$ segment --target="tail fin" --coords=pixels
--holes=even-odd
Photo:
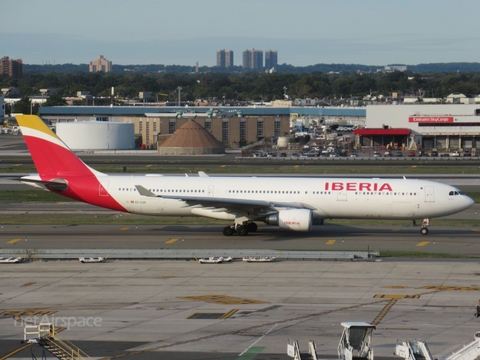
[[[42,180],[47,181],[56,178],[67,178],[71,176],[90,176],[99,173],[89,167],[73,153],[63,141],[36,115],[17,115],[16,118],[19,125],[40,177]]]
[[[39,176],[21,178],[22,182],[41,184],[49,190],[74,199],[95,205],[121,211],[128,211],[115,200],[108,191],[108,176],[89,167],[72,152],[68,147],[37,115],[17,115],[16,117],[38,172]]]

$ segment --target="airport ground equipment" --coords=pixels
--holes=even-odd
[[[59,339],[56,335],[54,324],[48,323],[43,323],[36,325],[26,325],[24,328],[24,338],[23,343],[30,344],[37,344],[59,359],[64,360],[92,360],[92,358],[83,351],[70,342],[68,341]]]
[[[374,356],[374,352],[372,346],[372,332],[376,326],[365,322],[342,322],[341,324],[344,328],[340,342],[338,346],[338,356],[339,360],[373,360]]]
[[[314,341],[312,340],[310,340],[308,344],[309,348],[309,353],[311,356],[313,360],[318,360],[316,349],[316,345]]]
[[[470,341],[461,345],[442,356],[432,356],[427,344],[424,340],[419,340],[417,339],[413,341],[403,340],[398,340],[396,346],[394,354],[403,358],[406,360],[432,360],[436,359],[443,360],[476,360],[480,355],[480,332],[477,332],[474,336],[473,340]]]
[[[293,358],[295,359],[293,360],[301,360],[301,355],[299,347],[298,342],[299,341],[295,340],[288,339],[287,346],[287,355]]]
[[[423,340],[416,340],[412,341],[404,340],[406,341],[401,340],[397,340],[397,342],[394,354],[403,358],[407,360],[434,360],[425,341]]]

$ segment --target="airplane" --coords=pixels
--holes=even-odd
[[[382,219],[407,220],[424,219],[421,228],[421,234],[428,235],[429,219],[454,214],[472,206],[475,202],[455,187],[433,181],[408,179],[354,178],[333,177],[329,178],[265,177],[211,177],[200,171],[197,176],[165,176],[158,174],[134,175],[108,175],[91,168],[75,155],[61,139],[37,115],[17,115],[16,117],[38,173],[20,177],[21,181],[73,199],[101,207],[128,213],[163,216],[197,216],[232,221],[232,225],[227,226],[222,230],[225,236],[237,235],[244,236],[258,230],[257,222],[278,226],[280,229],[306,232],[311,230],[313,225],[321,225],[327,219]]]

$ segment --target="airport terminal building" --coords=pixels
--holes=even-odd
[[[239,142],[255,143],[264,139],[277,138],[289,135],[292,121],[300,117],[314,119],[319,122],[332,120],[340,124],[366,124],[363,128],[354,130],[357,149],[368,147],[379,148],[418,149],[446,149],[450,150],[475,149],[480,147],[480,104],[434,104],[414,103],[398,105],[370,105],[361,108],[335,107],[273,107],[269,106],[249,107],[176,107],[140,106],[75,106],[41,107],[38,112],[42,118],[50,123],[81,121],[98,121],[132,123],[137,137],[141,138],[141,146],[145,148],[155,148],[159,136],[172,134],[192,118],[227,147],[237,147]]]
[[[369,146],[378,147],[389,146],[410,149],[451,149],[455,150],[464,149],[474,149],[480,147],[480,104],[437,104],[433,105],[423,104],[407,104],[402,105],[372,105],[366,107],[366,123],[364,129],[355,130],[359,146]]]
[[[290,120],[300,117],[309,117],[317,119],[337,119],[345,123],[356,121],[365,122],[365,108],[350,108],[334,107],[330,108],[314,107],[273,107],[269,106],[255,107],[187,107],[129,106],[59,106],[57,107],[40,107],[39,112],[40,117],[52,125],[63,122],[98,121],[128,123],[134,123],[134,133],[141,138],[143,148],[155,148],[159,136],[172,134],[191,119],[193,119],[227,147],[237,147],[239,142],[254,143],[266,139],[282,137],[290,134]]]

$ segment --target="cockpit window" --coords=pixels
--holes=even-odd
[[[464,194],[459,191],[450,191],[449,194],[449,196],[453,196],[462,195]]]

